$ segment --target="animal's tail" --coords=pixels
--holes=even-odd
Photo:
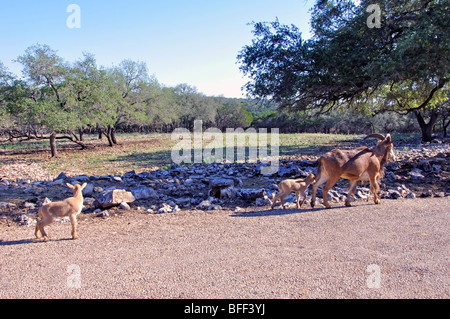
[[[318,164],[317,172],[316,177],[316,181],[318,180],[323,173],[324,168],[320,157],[317,162]]]

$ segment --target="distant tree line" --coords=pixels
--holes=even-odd
[[[107,139],[110,146],[117,144],[115,134],[116,130],[148,132],[152,131],[171,132],[176,127],[185,127],[191,129],[196,118],[202,120],[205,126],[228,127],[249,127],[252,121],[252,115],[246,111],[241,100],[206,96],[187,84],[180,84],[174,87],[167,87],[160,84],[155,77],[149,75],[146,64],[138,61],[124,60],[116,66],[105,68],[97,65],[94,55],[85,52],[79,60],[72,63],[63,60],[56,52],[47,45],[36,44],[27,48],[24,54],[19,56],[15,61],[23,65],[21,78],[12,73],[0,62],[0,143],[37,139],[49,139],[52,156],[57,156],[56,140],[66,139],[78,144],[82,148],[88,147],[83,141],[83,133],[94,131]]]
[[[411,113],[405,115],[394,112],[386,112],[369,115],[356,112],[344,107],[339,109],[334,109],[324,113],[310,110],[292,111],[281,108],[279,104],[269,101],[243,100],[244,106],[253,116],[253,121],[251,126],[257,128],[279,128],[281,133],[316,133],[339,134],[366,134],[378,132],[389,133],[397,132],[400,133],[416,133],[420,130],[420,126],[415,115]],[[423,114],[424,121],[430,122],[432,117],[438,114],[441,121],[435,121],[432,127],[435,133],[442,133],[444,137],[447,137],[447,130],[450,125],[450,108],[447,104],[447,108],[443,108],[439,111],[424,111]]]

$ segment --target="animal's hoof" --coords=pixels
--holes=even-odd
[[[376,205],[377,203],[377,205],[381,203],[382,202],[378,199],[375,199],[374,201]]]
[[[352,206],[350,202],[345,202],[345,206],[347,207],[351,207]]]
[[[46,236],[44,236],[44,242],[48,242],[49,240],[50,239]]]
[[[76,235],[71,238],[74,240],[76,240],[80,238]]]
[[[329,205],[325,205],[326,210],[327,209],[331,209],[332,207]]]

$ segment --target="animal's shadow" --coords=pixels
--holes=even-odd
[[[325,207],[321,207],[311,208],[312,207],[296,209],[298,208],[290,209],[272,209],[264,210],[249,212],[236,212],[230,215],[230,217],[256,217],[275,216],[295,214],[301,214],[311,212],[330,212],[337,209],[340,209],[356,207],[358,206],[345,207],[347,206],[334,206],[330,209],[326,209]]]
[[[0,240],[0,246],[11,246],[18,245],[31,244],[35,244],[46,243],[41,239],[30,238],[30,239],[13,240],[9,241],[5,241],[1,239]],[[73,239],[71,238],[60,238],[58,239],[50,239],[50,242],[64,241],[68,241]]]

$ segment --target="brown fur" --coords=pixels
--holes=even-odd
[[[306,200],[306,196],[305,192],[307,188],[308,188],[310,184],[315,182],[315,177],[313,174],[309,174],[305,179],[287,179],[282,181],[279,185],[279,192],[275,193],[272,198],[272,210],[278,199],[281,203],[284,210],[285,208],[284,199],[292,192],[296,192],[296,204],[298,210],[303,205]],[[300,199],[300,194],[303,198],[302,204],[299,204]]]
[[[35,235],[38,240],[40,237],[40,232],[43,236],[46,243],[49,239],[46,232],[45,233],[44,227],[50,224],[55,221],[57,217],[64,217],[69,216],[72,226],[72,236],[73,240],[78,239],[77,231],[77,222],[76,217],[81,211],[83,207],[83,199],[82,190],[86,187],[87,183],[80,185],[76,184],[74,186],[68,183],[66,185],[73,191],[74,196],[58,202],[52,202],[44,205],[39,209],[38,213],[40,218],[36,224]]]
[[[375,204],[379,204],[380,200],[378,197],[379,187],[378,183],[381,177],[383,165],[389,160],[395,160],[395,156],[393,153],[393,145],[390,134],[385,137],[379,134],[373,134],[366,137],[376,137],[381,139],[372,151],[366,147],[362,147],[352,150],[343,150],[335,149],[325,154],[319,158],[318,163],[319,163],[316,182],[313,186],[312,193],[311,206],[315,207],[316,193],[319,186],[327,182],[322,190],[323,194],[323,203],[326,208],[331,208],[328,202],[328,192],[341,177],[350,180],[348,195],[345,204],[347,206],[351,206],[350,201],[351,196],[355,194],[357,181],[370,181],[370,188],[373,195]]]

